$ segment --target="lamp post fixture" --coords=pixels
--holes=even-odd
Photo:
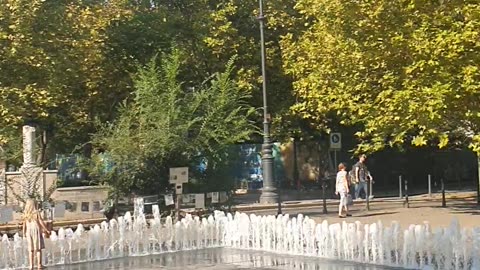
[[[262,193],[260,197],[260,203],[269,204],[278,202],[278,196],[273,177],[273,156],[272,145],[270,135],[270,121],[267,106],[266,77],[266,68],[265,47],[264,32],[265,18],[263,14],[263,4],[262,0],[259,0],[259,14],[258,18],[260,27],[261,47],[261,56],[262,78],[263,102],[263,125],[264,133],[262,149],[262,160],[263,186]]]

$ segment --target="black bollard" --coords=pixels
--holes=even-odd
[[[445,187],[443,177],[441,180],[442,199],[442,207],[445,208],[446,206],[445,190]]]
[[[180,211],[180,195],[176,194],[175,197],[176,195],[175,204],[175,210],[176,218],[179,222],[181,220]]]
[[[409,197],[408,192],[408,181],[409,180],[405,179],[405,205],[408,209],[409,207],[409,199],[408,195]]]
[[[369,198],[370,190],[370,183],[368,183],[372,180],[367,180],[366,182],[367,188],[365,198],[366,196],[366,210],[369,211],[370,211],[370,206],[369,202],[370,202]]]
[[[277,209],[277,215],[281,215],[282,214],[281,199],[281,185],[279,180],[278,182],[278,190],[277,188],[278,192],[278,198],[277,202],[278,200]]]
[[[328,213],[327,208],[326,196],[326,192],[327,178],[325,178],[322,182],[322,187],[323,203],[323,214],[327,214]]]

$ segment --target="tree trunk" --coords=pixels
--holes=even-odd
[[[297,151],[297,141],[296,137],[293,137],[292,143],[293,149],[293,180],[294,184],[298,190],[300,189],[299,172],[298,168]]]
[[[478,176],[477,181],[477,205],[480,206],[480,153],[477,153],[477,165],[478,173],[477,178]]]
[[[40,142],[40,147],[39,151],[40,151],[39,155],[37,157],[37,164],[44,169],[46,169],[47,165],[47,144],[48,146],[47,134],[45,130],[43,130],[40,137],[39,144]]]

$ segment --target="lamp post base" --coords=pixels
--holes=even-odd
[[[278,196],[276,188],[264,188],[263,190],[262,188],[262,193],[260,197],[260,203],[263,204],[273,204],[278,203]]]
[[[278,202],[278,196],[274,178],[274,167],[273,160],[274,162],[273,151],[273,147],[270,142],[269,133],[269,125],[268,121],[264,121],[265,129],[265,133],[268,135],[264,137],[264,142],[262,146],[262,150],[263,184],[262,193],[260,197],[260,203],[265,204],[272,204]]]

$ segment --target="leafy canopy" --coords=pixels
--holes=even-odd
[[[0,6],[0,102],[0,147],[10,150],[15,147],[21,125],[26,121],[34,121],[44,129],[51,131],[51,143],[56,146],[53,150],[70,152],[73,146],[86,141],[94,118],[108,119],[111,112],[112,102],[122,95],[123,88],[117,86],[122,80],[108,56],[109,29],[131,16],[125,0],[115,0],[106,2],[96,1],[84,1],[4,0]]]
[[[105,153],[94,158],[93,176],[100,177],[101,181],[111,184],[120,193],[136,188],[145,191],[153,191],[152,187],[165,188],[168,182],[168,168],[178,166],[189,166],[193,169],[207,159],[207,172],[214,176],[223,164],[230,162],[228,156],[229,145],[241,142],[249,138],[257,130],[250,119],[256,110],[247,103],[249,95],[237,87],[235,81],[230,78],[233,68],[233,60],[228,61],[224,72],[216,74],[195,88],[186,87],[178,78],[182,62],[182,55],[177,49],[171,54],[162,56],[159,65],[154,57],[146,66],[140,67],[133,79],[135,87],[131,97],[124,101],[119,110],[119,116],[116,121],[104,125],[94,137],[93,143],[97,149]],[[105,155],[112,166],[108,171],[117,173],[105,173]]]
[[[327,129],[325,115],[333,113],[342,120],[342,124],[361,124],[364,128],[356,134],[362,141],[357,151],[377,151],[387,146],[399,146],[405,143],[421,146],[433,142],[441,148],[451,145],[469,145],[475,152],[480,152],[480,65],[480,4],[476,1],[421,1],[399,0],[392,1],[340,0],[299,0],[295,6],[308,29],[301,32],[292,32],[284,36],[282,43],[285,69],[295,78],[294,90],[300,102],[292,108],[299,115],[316,123],[321,128]]]

